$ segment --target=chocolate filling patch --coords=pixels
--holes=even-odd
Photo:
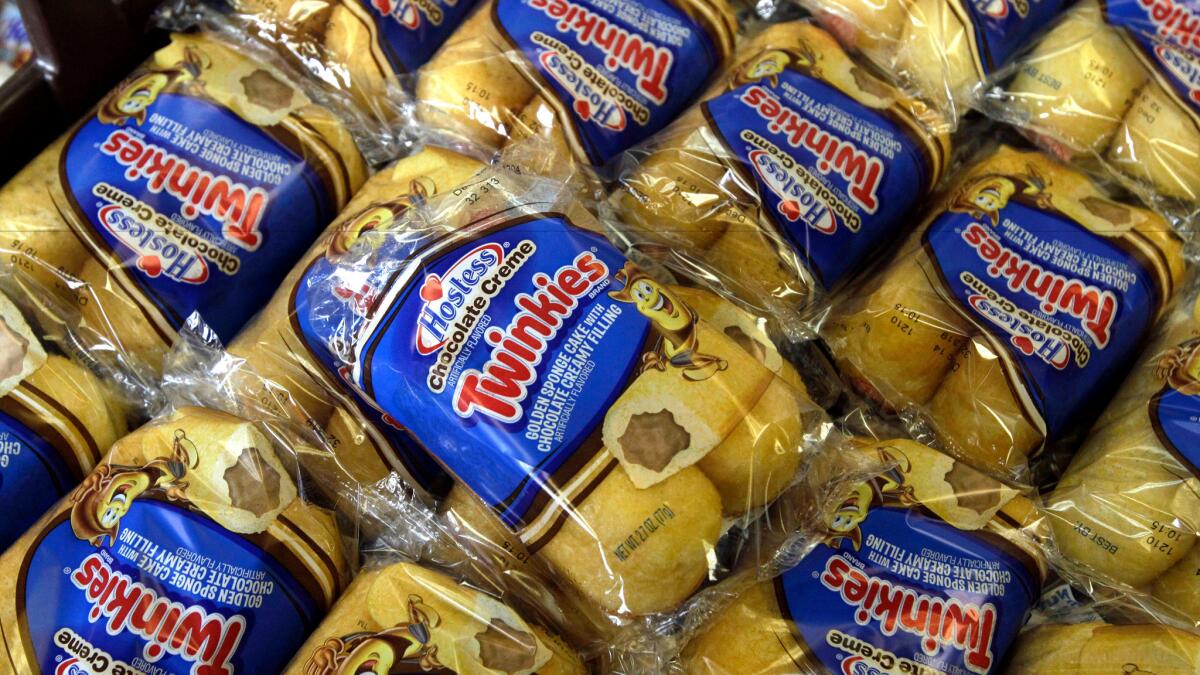
[[[983,513],[999,506],[1001,495],[996,483],[978,472],[960,463],[956,462],[952,469],[945,476],[945,480],[953,489],[959,505],[963,508]]]
[[[228,486],[232,506],[261,515],[277,507],[279,503],[280,477],[277,471],[264,460],[259,450],[255,447],[249,447],[242,450],[237,462],[225,470],[223,477]]]
[[[500,619],[493,619],[485,630],[477,634],[475,638],[479,645],[480,660],[483,666],[489,669],[507,673],[513,673],[528,670],[534,666],[537,648],[537,642],[532,634],[512,627]]]
[[[1129,209],[1125,207],[1095,196],[1089,196],[1080,201],[1086,209],[1093,214],[1116,225],[1128,225],[1131,221],[1131,213]]]
[[[750,354],[761,363],[765,362],[767,352],[765,347],[761,343],[750,336],[738,326],[729,326],[724,329],[724,333],[738,344],[741,349]]]
[[[11,328],[4,317],[0,317],[0,379],[7,379],[21,373],[24,360],[28,352],[29,343],[25,338]]]
[[[690,433],[676,422],[672,413],[665,409],[655,413],[640,413],[631,417],[624,433],[619,439],[626,459],[632,463],[645,467],[653,471],[660,471],[668,465],[674,456],[688,447],[690,443]]]
[[[294,92],[292,88],[274,77],[271,73],[262,69],[257,69],[252,73],[242,78],[241,83],[248,100],[254,104],[272,111],[276,111],[287,108],[291,103]]]

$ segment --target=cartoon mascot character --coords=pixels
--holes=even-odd
[[[901,450],[891,447],[878,448],[879,459],[890,467],[872,480],[858,484],[833,512],[827,523],[827,531],[824,542],[833,549],[840,548],[843,543],[848,543],[857,551],[861,546],[862,540],[861,525],[866,519],[872,506],[892,503],[910,505],[917,503],[911,487],[906,484],[907,475],[912,471],[911,461]]]
[[[409,622],[376,633],[364,632],[326,640],[309,658],[305,665],[305,675],[389,675],[393,673],[453,673],[438,661],[437,647],[431,644],[432,633],[441,623],[440,617],[415,594],[408,597]]]
[[[1031,165],[1027,165],[1026,175],[1009,176],[996,174],[987,174],[966,182],[954,195],[949,206],[950,210],[967,214],[979,220],[989,220],[994,227],[999,223],[999,213],[1015,195],[1019,194],[1034,199],[1040,208],[1050,209],[1049,196],[1044,192],[1050,183]]]
[[[100,122],[111,125],[123,125],[132,120],[139,126],[145,122],[146,111],[164,91],[173,86],[196,80],[202,71],[209,66],[208,60],[194,49],[186,48],[184,60],[172,67],[148,69],[135,74],[124,81],[104,98],[98,106],[96,115]]]
[[[701,352],[697,331],[697,317],[690,308],[634,264],[628,262],[615,274],[616,279],[625,285],[619,290],[610,292],[609,296],[618,301],[633,304],[642,315],[646,316],[662,339],[658,350],[643,356],[642,372],[651,369],[663,371],[668,366],[681,369],[685,378],[694,381],[705,380],[728,367],[728,362],[716,356]]]
[[[410,181],[409,194],[394,200],[371,205],[345,220],[331,236],[326,251],[326,258],[335,261],[347,253],[367,235],[374,232],[379,233],[391,231],[400,223],[403,215],[410,209],[437,193],[436,185],[429,178],[420,178]],[[377,239],[372,243],[377,246],[381,241]]]
[[[136,499],[159,492],[172,501],[184,501],[187,483],[184,479],[188,470],[196,467],[198,459],[194,445],[181,430],[176,430],[171,457],[155,459],[140,467],[109,465],[100,465],[68,496],[72,504],[70,515],[72,530],[79,539],[85,540],[95,546],[101,546],[107,536],[112,543],[116,540],[121,519],[125,517]]]

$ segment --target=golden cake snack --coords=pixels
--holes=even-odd
[[[291,0],[285,2],[261,2],[257,0],[233,0],[234,18],[248,24],[255,36],[303,67],[335,89],[348,92],[360,107],[384,119],[396,116],[401,98],[401,79],[421,67],[466,18],[477,3],[473,0]]]
[[[86,323],[132,354],[156,367],[186,316],[199,309],[220,335],[228,338],[263,305],[276,284],[363,181],[367,170],[350,134],[330,111],[314,103],[282,74],[204,36],[178,35],[100,102],[94,111],[0,190],[0,220],[5,223],[6,238],[1,243],[10,258],[65,293],[72,293]],[[64,281],[72,277],[88,282],[84,288]]]
[[[806,0],[802,3],[848,47],[859,50],[884,70],[905,84],[906,88],[945,112],[952,128],[968,110],[975,92],[989,76],[1004,69],[1024,47],[1035,40],[1054,19],[1070,7],[1070,0],[994,0],[989,2],[960,0]]]
[[[1200,174],[1195,167],[1200,155],[1200,104],[1197,97],[1196,65],[1200,50],[1197,46],[1194,7],[1182,2],[1146,3],[1130,0],[1099,2],[1088,0],[1077,5],[1028,52],[1017,59],[1010,75],[998,72],[982,101],[988,114],[1021,127],[1043,147],[1060,158],[1075,157],[1092,165],[1098,160],[1133,187],[1143,199],[1172,215],[1191,214],[1200,198]]]
[[[1040,594],[1047,569],[1039,547],[1041,524],[1032,503],[1016,491],[939,452],[909,440],[891,440],[868,444],[855,450],[877,458],[878,474],[844,491],[825,509],[817,545],[798,563],[770,581],[754,581],[706,623],[684,649],[682,660],[687,673],[897,672],[945,672],[996,673]]]
[[[1159,215],[1112,199],[1086,177],[1040,153],[1001,146],[970,166],[932,207],[924,223],[890,260],[838,300],[822,335],[840,369],[856,390],[889,410],[919,410],[951,453],[988,470],[1018,476],[1045,445],[1087,430],[1126,364],[1135,356],[1184,276],[1182,244]]]
[[[711,292],[664,283],[630,261],[598,233],[601,225],[556,183],[553,196],[538,197],[551,183],[492,171],[432,205],[428,221],[414,211],[410,227],[365,236],[340,259],[328,258],[314,267],[302,329],[309,340],[324,347],[363,398],[402,426],[462,485],[479,497],[517,537],[508,550],[538,556],[582,594],[612,615],[644,614],[672,609],[707,579],[725,514],[738,515],[772,499],[793,477],[800,453],[823,433],[823,414],[793,382],[796,375],[744,309]],[[345,293],[349,284],[366,302]],[[452,514],[469,519],[469,509]]]
[[[340,538],[331,515],[299,497],[290,457],[261,425],[215,410],[185,406],[117,440],[103,462],[0,557],[0,567],[12,585],[0,609],[6,668],[22,673],[238,673],[279,672],[343,589],[348,573]]]
[[[1194,314],[1194,293],[1186,302],[1179,302],[1095,426],[1052,493],[1046,495],[1046,512],[1055,532],[1057,547],[1066,559],[1086,573],[1129,589],[1146,590],[1191,622],[1200,621],[1200,583],[1195,579],[1200,566],[1196,545],[1200,530],[1200,472],[1198,468],[1196,410],[1200,410],[1196,345],[1200,343],[1200,324]]]
[[[593,0],[485,0],[418,73],[416,87],[418,120],[426,127],[448,130],[486,147],[497,148],[509,140],[530,134],[551,136],[554,143],[585,164],[599,165],[663,127],[696,98],[732,51],[736,24],[731,7],[723,0],[652,0],[631,5]]]
[[[501,673],[514,675],[587,673],[582,660],[560,639],[537,624],[528,622],[503,602],[442,573],[407,561],[369,567],[359,573],[325,620],[298,651],[284,675],[354,675],[365,672],[378,673],[429,672],[450,674]]]
[[[1174,674],[1183,675],[1200,671],[1200,636],[1178,628],[1156,624],[1109,624],[1097,621],[1069,624],[1042,624],[1023,633],[1014,649],[1008,673],[1053,673],[1057,675],[1081,675],[1101,672]]]
[[[910,221],[912,213],[939,181],[952,152],[941,117],[844,52],[832,36],[808,21],[772,25],[739,48],[731,68],[700,102],[653,140],[630,151],[614,202],[624,221],[645,237],[709,262],[715,270],[752,294],[801,302],[818,290],[834,287]]]
[[[127,405],[108,375],[101,375],[56,349],[54,341],[36,320],[30,320],[5,293],[0,293],[0,508],[6,515],[0,523],[0,550],[8,547],[48,508],[67,493],[98,463],[111,444],[126,432]],[[44,287],[32,282],[23,288],[29,292],[48,293]]]
[[[307,321],[307,289],[314,270],[324,262],[346,254],[364,234],[390,232],[402,225],[406,211],[467,181],[485,165],[477,159],[432,145],[396,162],[373,175],[294,268],[264,308],[230,343],[229,352],[242,359],[264,380],[262,389],[253,395],[277,408],[296,407],[283,414],[298,414],[331,447],[332,453],[317,453],[307,458],[315,463],[330,464],[333,475],[347,475],[363,483],[376,482],[395,470],[435,495],[445,490],[446,477],[411,440],[396,422],[363,402],[347,385],[323,348],[306,337],[301,325]],[[361,288],[349,289],[347,299],[366,299]]]

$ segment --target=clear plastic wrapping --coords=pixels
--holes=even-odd
[[[168,374],[171,407],[149,423],[115,441],[102,462],[70,494],[55,505],[0,558],[0,568],[12,585],[0,608],[3,633],[22,638],[5,642],[4,655],[16,672],[67,672],[89,668],[109,672],[279,672],[333,603],[349,578],[353,550],[332,512],[315,504],[302,479],[296,457],[317,450],[315,439],[286,421],[246,406],[233,383],[238,370],[224,357],[214,355],[213,333],[187,334]]]
[[[656,278],[627,260],[601,233],[602,225],[561,184],[495,169],[399,218],[391,230],[364,232],[351,248],[320,261],[300,292],[308,298],[302,329],[341,364],[339,370],[367,401],[399,424],[457,480],[442,511],[477,539],[492,540],[516,569],[532,559],[553,569],[572,591],[615,620],[671,610],[728,563],[722,536],[733,523],[756,513],[795,480],[806,449],[820,444],[829,422],[763,330],[765,322],[726,297],[676,280]],[[361,301],[342,290],[357,289]]]
[[[1046,495],[1046,509],[1059,549],[1070,569],[1124,589],[1147,594],[1174,615],[1188,623],[1200,625],[1200,583],[1196,582],[1200,551],[1195,545],[1200,532],[1200,485],[1196,473],[1196,427],[1195,346],[1200,335],[1200,322],[1195,313],[1195,283],[1159,328],[1158,333],[1095,426],[1056,487]]]
[[[373,163],[382,163],[405,152],[414,140],[411,127],[413,104],[406,86],[409,76],[422,66],[477,6],[476,0],[214,0],[173,0],[161,14],[175,21],[197,21],[220,31],[228,40],[268,51],[308,77],[308,87],[321,93],[355,118],[364,148],[368,148]]]
[[[732,8],[723,0],[682,0],[622,3],[599,0],[486,0],[416,75],[417,120],[424,126],[438,129],[495,150],[512,141],[537,135],[550,140],[554,162],[541,167],[544,173],[557,170],[570,158],[585,166],[601,164],[663,127],[693,101],[731,52],[737,27]]]
[[[1106,167],[1147,202],[1188,225],[1200,199],[1200,118],[1194,85],[1196,54],[1194,9],[1183,3],[1166,2],[1150,3],[1127,0],[1100,3],[1087,0],[1076,5],[1007,70],[996,72],[981,101],[985,113],[1019,127],[1051,154],[1093,168]]]
[[[449,672],[456,673],[497,672],[525,675],[539,673],[580,675],[589,672],[580,658],[561,638],[534,622],[529,621],[499,599],[445,573],[420,564],[376,556],[365,565],[323,623],[313,633],[284,673],[288,675],[337,675],[363,672]]]
[[[695,630],[676,665],[679,673],[953,672],[996,673],[1040,594],[1048,570],[1042,551],[1047,527],[1031,501],[1014,489],[932,449],[906,439],[878,441],[852,440],[842,451],[857,458],[853,463],[831,452],[815,465],[808,481],[834,485],[817,505],[819,528],[801,528],[794,537],[809,544],[799,547],[800,558],[738,578],[717,610]]]
[[[257,400],[268,401],[282,413],[302,421],[323,436],[334,453],[316,460],[329,459],[335,474],[346,473],[362,483],[375,483],[395,471],[423,493],[427,501],[443,494],[448,486],[446,475],[415,448],[404,428],[363,401],[345,381],[338,365],[304,329],[309,324],[307,284],[323,262],[344,255],[366,234],[391,232],[403,226],[409,210],[422,208],[427,200],[455,189],[486,166],[480,159],[434,146],[429,146],[382,169],[369,179],[293,269],[264,308],[230,343],[229,352],[240,358],[263,377],[261,390],[252,393]],[[370,297],[361,285],[347,287],[340,292],[347,302],[370,303]]]
[[[951,145],[940,116],[879,77],[872,68],[846,54],[830,35],[809,22],[798,21],[772,25],[740,47],[727,71],[699,102],[653,139],[624,154],[612,204],[636,240],[658,245],[667,256],[698,259],[716,271],[721,283],[743,297],[754,298],[777,315],[792,315],[844,279],[909,223],[914,210],[935,187],[950,161]]]
[[[928,101],[945,114],[952,128],[965,116],[986,79],[992,74],[1002,70],[1023,47],[1033,41],[1059,15],[1071,5],[1071,0],[994,0],[987,2],[959,0],[800,0],[844,45],[862,53],[903,84],[915,95]]]
[[[0,190],[0,245],[3,255],[78,309],[87,328],[105,336],[132,357],[157,368],[188,313],[201,310],[219,334],[228,339],[259,308],[288,269],[363,182],[368,171],[349,131],[333,113],[314,102],[283,73],[205,35],[175,35],[171,42],[115,88],[72,130],[44,151]]]
[[[998,474],[1028,480],[1029,461],[1047,448],[1068,448],[1089,427],[1181,283],[1184,272],[1183,245],[1163,219],[1151,211],[1116,201],[1085,177],[1042,154],[1000,146],[963,172],[934,204],[924,222],[898,251],[839,297],[821,334],[836,364],[852,388],[885,410],[900,412],[914,433],[975,465]]]
[[[56,303],[54,296],[29,273],[6,265],[0,268],[0,351],[3,355],[0,404],[0,509],[6,514],[0,525],[0,551],[12,544],[42,513],[92,471],[112,443],[127,433],[129,423],[138,423],[154,413],[162,402],[151,376],[134,368],[114,346],[79,326],[78,312],[69,303]]]

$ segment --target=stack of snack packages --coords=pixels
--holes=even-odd
[[[1123,0],[795,0],[807,18],[767,23],[734,0],[170,0],[159,14],[171,39],[0,191],[0,561],[13,589],[0,603],[0,672],[29,673],[783,673],[1200,672],[1200,291],[1190,247],[1200,190],[1199,28],[1188,4]],[[1048,584],[1074,599],[1073,613],[1046,612]]]

